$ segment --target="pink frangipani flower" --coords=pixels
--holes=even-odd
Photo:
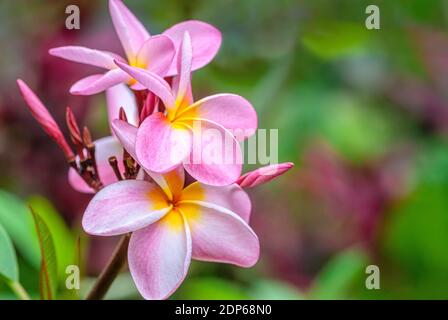
[[[178,76],[174,77],[172,87],[163,79],[152,72],[116,61],[117,65],[139,82],[151,92],[159,97],[165,107],[165,111],[153,113],[142,122],[138,130],[136,144],[136,155],[138,160],[146,169],[156,172],[166,172],[183,163],[185,170],[194,178],[200,182],[215,186],[228,185],[237,180],[240,175],[242,167],[242,157],[238,139],[242,140],[255,133],[257,126],[257,115],[251,104],[243,97],[233,94],[218,94],[193,102],[191,90],[192,45],[189,33],[185,32],[178,58]],[[211,137],[207,135],[211,128],[218,136]],[[231,160],[226,159],[230,153]]]
[[[291,162],[285,162],[287,163],[274,164],[259,168],[253,171],[251,171],[241,176],[235,183],[239,185],[243,188],[251,188],[268,182],[283,174],[292,168],[295,165]]]
[[[68,180],[72,187],[81,192],[95,194],[86,209],[82,221],[82,228],[91,235],[104,236],[124,235],[108,265],[101,275],[86,298],[101,299],[119,270],[126,262],[123,254],[127,248],[129,270],[140,293],[147,299],[166,299],[179,287],[186,276],[192,259],[251,267],[258,261],[260,250],[258,237],[249,225],[252,204],[244,189],[265,183],[289,170],[294,164],[285,163],[263,167],[242,176],[242,152],[239,143],[255,133],[258,121],[256,113],[250,102],[236,94],[218,94],[194,101],[191,86],[191,72],[208,64],[216,54],[221,44],[221,33],[213,27],[200,21],[187,21],[171,27],[161,35],[151,36],[121,0],[109,0],[109,9],[116,32],[126,54],[126,59],[113,53],[75,46],[50,49],[51,54],[68,60],[100,67],[107,70],[104,74],[96,74],[80,80],[71,87],[72,94],[88,95],[106,91],[107,109],[111,135],[94,141],[88,126],[79,126],[74,113],[67,106],[66,121],[74,153],[51,115],[34,93],[19,79],[18,85],[34,117],[63,150],[70,166]]]
[[[117,67],[113,60],[125,62],[132,66],[144,68],[163,77],[175,75],[177,70],[173,59],[176,55],[176,50],[179,46],[184,32],[188,31],[192,34],[194,49],[193,70],[199,69],[211,61],[216,54],[221,44],[221,33],[211,25],[198,21],[188,21],[175,25],[167,30],[161,35],[151,36],[142,24],[124,4],[121,0],[109,0],[110,15],[117,34],[126,54],[126,60],[116,54],[110,52],[97,50],[79,46],[67,46],[50,49],[49,54],[68,60],[95,66],[108,70],[106,73],[92,75],[78,81],[71,87],[70,93],[80,95],[90,95],[98,93],[118,84],[124,83],[137,90],[142,90],[141,86],[127,74]]]
[[[251,267],[257,262],[259,255],[259,242],[257,236],[247,223],[250,214],[251,204],[247,194],[236,184],[224,187],[213,187],[196,182],[184,188],[184,170],[180,167],[161,176],[163,181],[160,186],[152,182],[135,180],[123,180],[105,187],[96,194],[85,211],[82,222],[84,230],[91,235],[110,236],[132,232],[128,252],[128,261],[130,272],[139,291],[145,299],[166,299],[180,286],[188,271],[191,259],[206,261],[228,263],[243,267]]]

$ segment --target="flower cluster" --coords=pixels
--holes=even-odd
[[[291,168],[291,163],[273,165],[242,175],[242,156],[239,143],[256,132],[257,126],[257,115],[251,104],[243,97],[233,94],[219,94],[193,101],[191,73],[209,63],[217,53],[221,44],[221,34],[215,27],[201,21],[188,21],[177,24],[160,35],[151,36],[140,22],[120,0],[109,0],[109,8],[115,30],[126,54],[126,59],[116,54],[77,46],[50,49],[50,54],[68,60],[88,64],[106,69],[106,73],[93,75],[80,80],[71,87],[70,93],[80,95],[90,95],[105,91],[112,135],[92,142],[88,128],[80,129],[70,108],[67,108],[67,124],[75,153],[44,105],[22,80],[18,80],[19,88],[34,117],[63,150],[70,167],[68,177],[70,183],[77,191],[95,194],[85,211],[82,222],[84,230],[91,235],[110,236],[131,233],[128,251],[129,270],[139,291],[145,299],[166,299],[177,289],[187,274],[191,259],[234,264],[243,267],[251,267],[257,262],[259,255],[259,240],[249,225],[251,202],[244,189],[267,182]],[[209,129],[218,134],[209,136]]]

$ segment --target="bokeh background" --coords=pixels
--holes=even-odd
[[[448,2],[441,0],[407,0],[385,1],[331,0],[306,1],[292,0],[267,1],[253,0],[191,0],[139,1],[124,1],[155,35],[173,24],[188,19],[200,19],[215,25],[223,32],[223,43],[217,58],[209,65],[193,74],[193,87],[196,98],[220,92],[232,92],[248,97],[259,113],[260,128],[279,129],[279,162],[294,161],[295,168],[274,182],[249,191],[253,202],[252,225],[261,239],[261,260],[253,269],[240,269],[232,266],[194,262],[185,282],[173,297],[185,299],[218,298],[227,299],[337,299],[448,298]],[[104,94],[88,97],[72,96],[67,92],[71,84],[92,72],[92,68],[51,57],[47,52],[50,47],[75,44],[122,53],[107,10],[107,1],[5,0],[0,3],[0,221],[10,234],[19,256],[21,282],[33,297],[38,297],[39,250],[28,242],[32,223],[25,204],[29,203],[44,216],[54,235],[60,268],[61,284],[64,280],[64,264],[76,256],[75,238],[81,236],[82,295],[107,261],[117,240],[113,238],[88,238],[80,229],[80,219],[90,197],[76,192],[69,187],[66,177],[67,167],[62,154],[33,120],[19,94],[15,80],[21,77],[37,92],[63,128],[65,107],[71,106],[80,122],[88,125],[96,138],[108,135]],[[134,299],[140,297],[125,269],[109,293],[108,298]],[[77,4],[81,11],[81,30],[66,30],[65,6]],[[381,15],[381,30],[367,30],[365,8],[370,4],[379,5]],[[367,290],[365,269],[371,263],[380,267],[381,290]],[[0,284],[0,298],[15,298],[6,286]]]

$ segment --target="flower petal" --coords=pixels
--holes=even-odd
[[[251,210],[251,202],[248,195],[241,187],[236,184],[234,184],[227,186],[218,187],[202,184],[198,182],[194,182],[183,190],[179,201],[196,201],[208,203],[225,208],[237,214],[247,223],[249,222]]]
[[[108,114],[109,124],[112,130],[112,120],[119,119],[120,109],[123,108],[125,112],[127,117],[127,121],[134,126],[138,126],[139,122],[139,115],[135,97],[131,90],[124,84],[118,84],[118,85],[111,87],[106,90],[106,97]]]
[[[95,156],[100,178],[104,185],[108,185],[118,181],[113,170],[109,164],[108,160],[111,156],[115,156],[118,161],[118,167],[122,173],[124,170],[122,158],[123,154],[123,149],[118,140],[114,137],[105,137],[95,141]],[[96,193],[93,189],[88,186],[85,182],[73,168],[69,169],[68,179],[71,186],[79,192],[86,193]],[[79,161],[79,157],[77,157],[76,161]]]
[[[137,134],[138,128],[122,120],[117,119],[112,121],[112,129],[123,147],[131,156],[132,158],[137,159],[135,148]]]
[[[162,220],[148,227],[133,233],[130,240],[128,252],[128,262],[130,271],[138,290],[145,299],[166,299],[179,287],[187,274],[191,259],[191,238],[189,228],[182,215],[176,211],[172,211]]]
[[[211,185],[218,186],[230,185],[238,179],[241,173],[242,167],[242,155],[240,147],[234,136],[227,130],[221,126],[210,121],[200,120],[202,121],[194,121],[192,125],[193,135],[193,142],[192,151],[189,158],[184,161],[184,167],[191,176],[200,182]]]
[[[197,260],[235,264],[242,267],[251,267],[258,261],[260,248],[258,238],[252,229],[236,214],[224,208],[206,203],[199,204],[191,202],[187,203],[181,202],[178,208],[185,216],[191,229],[192,243],[192,258]]]
[[[184,99],[187,95],[190,88],[191,77],[192,55],[192,48],[190,34],[186,31],[184,35],[182,43],[179,50],[177,65],[178,69],[178,75],[175,79],[176,85],[176,101],[178,106],[181,105]]]
[[[185,30],[189,32],[191,38],[193,51],[192,71],[201,68],[210,62],[216,55],[220,47],[222,38],[219,30],[207,23],[194,20],[190,20],[177,24],[166,30],[163,34],[168,35],[173,41],[178,53],[184,36]],[[177,74],[177,57],[175,57],[167,75],[171,76]]]
[[[191,133],[188,128],[176,124],[172,124],[163,114],[159,112],[151,115],[144,120],[139,129],[137,134],[136,149],[136,154],[139,162],[146,168],[151,171],[160,172],[167,172],[173,169],[181,163],[191,153]]]
[[[128,8],[123,4],[121,0],[109,0],[109,9],[114,27],[122,45],[130,62],[135,59],[141,47],[146,40],[150,38],[150,35],[142,24]]]
[[[158,186],[147,181],[135,180],[123,180],[105,187],[98,192],[90,202],[83,216],[82,224],[85,231],[90,234],[108,236],[122,234],[135,231],[145,227],[157,221],[170,211],[171,207],[168,203],[164,194]]]
[[[70,93],[76,95],[91,95],[99,93],[109,88],[121,83],[129,81],[130,79],[129,75],[128,75],[120,69],[115,69],[107,72],[103,74],[92,75],[82,79],[75,83],[70,89]]]
[[[138,54],[137,61],[137,65],[142,66],[146,66],[146,69],[156,74],[161,76],[165,76],[171,64],[175,54],[175,48],[173,43],[169,37],[162,35],[157,35],[159,36],[154,36],[144,42]]]
[[[123,58],[116,54],[110,52],[97,50],[79,46],[64,46],[50,49],[48,54],[64,59],[75,62],[91,65],[107,69],[115,69],[116,67],[114,60],[118,60],[123,61]]]
[[[229,129],[239,142],[254,134],[257,128],[257,115],[255,110],[249,102],[241,96],[233,94],[217,94],[202,99],[196,102],[179,114],[178,115],[179,120],[184,119],[190,119],[198,118],[212,121],[217,123],[227,129]]]
[[[90,187],[79,175],[74,168],[70,168],[68,172],[68,180],[71,187],[78,192],[82,193],[93,194],[95,193],[95,190]]]
[[[266,183],[279,176],[286,172],[294,166],[294,164],[290,162],[286,162],[288,163],[275,164],[259,168],[253,171],[247,173],[240,177],[236,183],[240,185],[243,188],[250,188]]]
[[[154,73],[145,70],[140,68],[133,67],[123,63],[116,61],[116,64],[133,78],[134,78],[150,91],[160,98],[168,109],[174,107],[175,101],[173,96],[169,84],[165,80]]]

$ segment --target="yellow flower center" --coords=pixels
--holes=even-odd
[[[203,189],[199,183],[195,182],[180,192],[174,193],[171,201],[166,194],[160,188],[155,188],[148,193],[148,196],[152,204],[152,210],[160,210],[164,208],[171,207],[171,209],[160,221],[160,223],[165,223],[172,231],[179,231],[183,229],[184,220],[182,216],[183,215],[187,221],[192,221],[200,218],[200,206],[194,203],[196,201],[201,201],[204,199],[205,193]]]

